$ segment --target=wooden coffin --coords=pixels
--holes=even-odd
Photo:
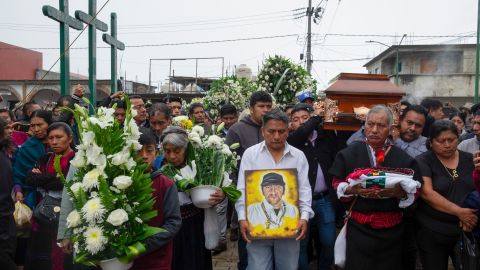
[[[389,105],[387,104],[399,103],[405,92],[391,82],[386,75],[348,73],[347,73],[340,73],[333,81],[325,91],[326,97],[333,100],[337,101],[338,111],[333,121],[323,123],[325,129],[333,130],[356,131],[361,127],[361,121],[356,116],[354,112],[354,108],[365,107],[370,108],[378,104]]]

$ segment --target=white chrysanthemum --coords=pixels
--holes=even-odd
[[[88,227],[86,231],[85,231],[83,235],[85,238],[85,245],[86,243],[85,249],[91,253],[93,255],[94,255],[101,251],[105,249],[105,245],[107,244],[108,240],[104,235],[102,230],[100,227],[94,226],[92,227]]]
[[[138,217],[136,217],[135,220],[136,221],[139,223],[143,223],[143,220]]]
[[[73,184],[70,187],[71,191],[75,194],[79,192],[83,185],[81,184],[83,183],[77,182]]]
[[[132,182],[132,181],[131,177],[123,175],[119,176],[118,176],[113,179],[113,185],[115,185],[118,189],[122,190],[126,189],[131,186]]]
[[[180,123],[182,121],[188,120],[190,119],[186,116],[180,115],[182,116],[177,116],[172,119],[172,122],[175,123]]]
[[[78,211],[74,210],[70,212],[66,219],[66,224],[67,228],[74,228],[81,224],[81,217]]]
[[[192,132],[197,133],[200,137],[204,136],[204,128],[198,125],[197,125],[193,127],[191,131]]]
[[[110,213],[106,221],[114,226],[119,226],[128,221],[128,215],[126,211],[122,209],[116,209]]]
[[[229,145],[224,144],[222,147],[222,148],[221,152],[226,155],[229,156],[233,155],[232,154],[232,153],[229,147],[227,146]]]
[[[99,182],[99,178],[101,175],[101,171],[100,171],[97,169],[93,169],[85,174],[83,178],[82,185],[85,190],[90,190],[93,188],[98,188]]]
[[[210,147],[214,147],[218,149],[222,149],[223,145],[223,139],[216,135],[212,135],[208,137],[206,144],[206,146]]]
[[[103,218],[103,216],[105,213],[105,209],[101,202],[100,198],[93,198],[89,200],[88,200],[82,208],[82,212],[87,222],[91,223],[95,223],[99,221]]]

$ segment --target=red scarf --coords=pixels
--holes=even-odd
[[[378,148],[374,150],[375,153],[376,167],[381,167],[383,165],[385,158],[385,154],[386,152],[384,148]]]
[[[71,151],[65,155],[62,156],[60,160],[60,165],[63,175],[65,175],[67,174],[69,169],[69,165],[70,159],[74,156],[75,152],[74,150]],[[46,173],[48,173],[55,174],[56,172],[54,165],[54,162],[56,155],[55,153],[52,153],[49,159],[47,166]]]

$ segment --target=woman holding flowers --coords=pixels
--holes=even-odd
[[[212,261],[210,251],[205,248],[204,223],[204,215],[203,210],[194,206],[191,199],[188,194],[179,191],[178,196],[182,219],[182,226],[174,241],[173,264],[172,269],[177,270],[186,270],[193,269],[204,270],[212,269]],[[187,132],[180,127],[170,126],[162,133],[161,141],[165,157],[165,163],[169,164],[178,169],[184,168],[186,164],[189,141]],[[209,201],[212,206],[219,204],[225,198],[225,194],[221,191],[217,191],[216,193],[212,194]]]
[[[61,156],[60,160],[60,164],[63,174],[67,173],[70,165],[70,161],[74,156],[75,152],[71,149],[70,145],[72,141],[72,129],[65,123],[58,122],[50,125],[47,130],[47,137],[48,143],[53,152],[40,157],[34,167],[28,174],[25,180],[26,184],[36,189],[37,193],[37,199],[40,203],[35,207],[42,207],[40,198],[51,201],[55,200],[59,203],[62,196],[63,185],[61,181],[58,177],[54,167],[54,161],[57,156]],[[48,269],[59,270],[63,269],[63,254],[60,248],[56,244],[56,238],[58,226],[58,222],[54,220],[49,221],[42,216],[34,215],[32,227],[32,234],[26,267],[28,269]],[[58,215],[60,209],[58,203],[58,208],[50,209]]]

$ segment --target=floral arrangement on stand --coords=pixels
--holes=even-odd
[[[258,75],[257,83],[260,90],[268,91],[273,95],[277,103],[283,105],[296,102],[296,94],[302,90],[309,89],[312,93],[316,93],[316,82],[304,68],[294,63],[289,59],[282,56],[275,55],[266,59],[262,68]]]
[[[137,158],[137,151],[142,148],[138,141],[140,134],[133,118],[137,112],[131,108],[129,100],[125,97],[127,106],[125,123],[124,127],[120,127],[113,115],[115,108],[99,108],[94,116],[89,116],[86,109],[77,105],[72,109],[65,109],[73,113],[78,127],[81,142],[77,147],[77,152],[71,163],[77,170],[72,180],[66,181],[59,166],[59,158],[55,161],[56,169],[72,201],[74,210],[69,213],[66,221],[67,229],[71,231],[76,262],[88,265],[95,265],[104,261],[115,259],[127,269],[131,266],[131,261],[137,256],[146,250],[142,241],[155,234],[162,232],[162,229],[149,226],[145,223],[158,214],[153,208],[155,200],[152,195],[151,179],[149,174],[145,172],[147,165],[142,160]]]
[[[222,106],[229,103],[235,106],[238,110],[242,110],[247,107],[250,95],[258,89],[257,85],[250,80],[243,78],[238,78],[235,76],[229,76],[212,82],[211,88],[203,99],[203,102],[205,109],[213,119],[216,119]]]

